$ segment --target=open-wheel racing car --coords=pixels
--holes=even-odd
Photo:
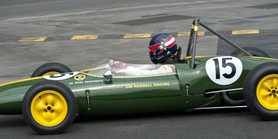
[[[41,66],[34,72],[31,78],[10,82],[0,85],[0,114],[22,114],[29,126],[40,134],[54,134],[61,133],[72,124],[77,115],[83,116],[128,114],[157,112],[178,111],[189,111],[197,109],[247,106],[260,118],[266,120],[278,120],[278,64],[277,59],[264,57],[266,54],[260,51],[246,50],[238,46],[223,36],[212,30],[198,19],[194,19],[190,34],[186,56],[181,63],[161,65],[120,63],[122,65],[132,67],[133,72],[142,71],[146,74],[131,74],[123,70],[119,70],[117,64],[119,61],[111,59],[108,64],[102,65],[95,68],[76,72],[72,72],[67,66],[57,63],[48,63]],[[243,55],[229,56],[222,55],[208,56],[196,56],[198,32],[199,25],[203,27],[233,46],[239,52],[243,53]],[[173,69],[163,73],[151,72],[159,68],[166,68],[163,66],[169,66]]]

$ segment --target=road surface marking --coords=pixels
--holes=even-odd
[[[123,38],[125,39],[129,39],[140,38],[149,38],[153,35],[151,34],[125,34]]]
[[[259,34],[260,33],[258,29],[253,29],[255,30],[234,30],[232,31],[232,35],[236,35],[247,34]]]
[[[93,40],[98,38],[98,35],[78,35],[71,37],[71,40]]]
[[[46,39],[46,37],[30,37],[26,38],[22,38],[19,40],[17,41],[22,42],[44,42]]]

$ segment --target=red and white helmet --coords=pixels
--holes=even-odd
[[[171,59],[175,58],[175,56],[177,53],[177,46],[175,38],[171,35],[167,33],[162,33],[160,34],[154,35],[150,41],[149,46],[149,53],[150,59],[151,59],[153,63],[157,64],[158,63],[163,63],[168,60]]]

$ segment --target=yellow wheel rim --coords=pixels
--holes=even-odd
[[[43,126],[50,127],[56,126],[63,122],[66,117],[68,111],[68,107],[67,103],[65,99],[61,94],[56,91],[52,90],[44,90],[36,95],[33,99],[30,107],[32,116],[36,122]]]
[[[51,72],[47,72],[42,75],[42,76],[46,76],[50,75],[59,74],[61,72],[53,71],[49,71]]]
[[[278,110],[278,74],[271,74],[266,76],[262,79],[261,79],[257,87],[256,91],[256,95],[260,104],[265,108],[269,110]]]

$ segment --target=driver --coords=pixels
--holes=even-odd
[[[151,61],[155,64],[170,64],[179,63],[183,62],[180,60],[181,53],[181,49],[180,46],[178,49],[177,44],[175,38],[171,35],[167,33],[161,33],[152,37],[152,38],[149,43],[149,54]]]
[[[113,61],[112,64],[109,65],[113,65],[114,73],[118,75],[135,76],[149,75],[162,74],[171,73],[175,73],[176,71],[174,63],[181,63],[182,61],[180,60],[181,52],[181,47],[177,48],[177,46],[175,38],[171,35],[167,33],[160,33],[162,34],[158,34],[153,37],[152,38],[149,43],[149,54],[150,58],[154,64],[164,64],[160,66],[158,66],[159,68],[151,70],[147,70],[136,68],[132,66],[129,66],[128,64],[117,61]]]

